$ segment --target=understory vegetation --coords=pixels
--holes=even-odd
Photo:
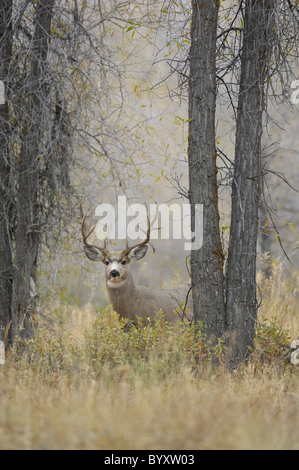
[[[93,313],[91,307],[52,306],[53,322],[38,325],[35,339],[20,348],[16,346],[7,356],[6,364],[0,367],[0,448],[5,449],[276,449],[299,449],[299,368],[290,361],[290,343],[299,337],[298,309],[299,305],[299,273],[295,272],[287,279],[283,279],[279,264],[273,264],[270,278],[259,275],[261,302],[254,349],[248,361],[232,373],[228,372],[225,363],[225,349],[222,341],[211,348],[202,327],[195,330],[193,325],[169,326],[160,313],[153,324],[141,323],[130,327],[109,308]],[[212,367],[215,357],[220,367]]]

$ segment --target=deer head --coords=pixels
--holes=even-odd
[[[87,257],[93,261],[101,261],[105,266],[105,272],[107,285],[112,288],[117,287],[125,283],[129,275],[129,265],[132,259],[141,260],[146,254],[150,243],[154,252],[156,251],[150,242],[150,238],[151,226],[149,217],[147,214],[147,227],[146,238],[142,241],[130,247],[127,240],[126,245],[126,249],[119,251],[109,251],[107,248],[107,239],[105,239],[103,247],[102,247],[88,243],[88,239],[93,232],[95,228],[87,229],[86,224],[86,217],[83,213],[82,207],[80,207],[82,220],[82,226],[81,224],[83,243],[84,241],[84,250]]]
[[[125,318],[134,323],[138,318],[153,319],[158,311],[162,310],[167,321],[175,322],[182,319],[182,316],[178,312],[178,308],[188,300],[190,288],[187,286],[180,288],[165,290],[154,290],[139,286],[135,286],[132,275],[129,270],[129,265],[132,259],[141,260],[146,254],[150,244],[155,253],[154,247],[150,243],[151,224],[147,214],[147,229],[145,239],[130,247],[127,241],[125,250],[117,251],[109,251],[106,239],[102,247],[88,243],[88,240],[95,228],[87,229],[86,224],[86,220],[81,207],[82,227],[82,234],[84,245],[84,250],[88,258],[93,261],[100,261],[105,265],[106,285],[110,301],[113,308],[120,316]],[[193,307],[189,304],[188,308],[191,313],[189,318],[192,318]],[[185,311],[184,306],[183,314],[183,318],[187,318]]]

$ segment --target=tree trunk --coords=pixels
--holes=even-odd
[[[189,100],[189,176],[191,211],[192,216],[191,223],[193,231],[195,226],[195,204],[203,204],[203,248],[191,251],[191,268],[195,323],[203,322],[209,338],[212,342],[223,335],[225,327],[224,283],[223,274],[223,254],[220,236],[219,223],[216,155],[215,130],[216,88],[216,48],[217,24],[219,5],[219,0],[192,0],[193,13],[191,35]]]
[[[38,208],[39,168],[46,130],[49,125],[48,118],[47,102],[46,98],[48,89],[47,78],[47,61],[50,43],[53,8],[55,0],[38,0],[35,12],[35,25],[32,43],[32,56],[27,91],[27,109],[28,115],[23,131],[23,137],[21,153],[18,169],[17,225],[16,240],[16,251],[14,269],[12,308],[12,340],[18,337],[25,339],[33,335],[32,310],[32,302],[30,294],[30,277],[34,277],[38,253],[41,240],[40,235],[41,231]]]
[[[234,173],[232,188],[232,207],[229,249],[227,267],[227,319],[231,342],[230,347],[230,362],[233,366],[246,359],[250,348],[253,344],[257,314],[256,285],[256,251],[258,231],[258,213],[262,175],[261,166],[261,139],[263,127],[262,119],[265,106],[264,92],[267,66],[271,54],[271,34],[276,3],[274,0],[247,0],[246,5],[244,27],[244,35],[241,62],[241,73],[236,134]]]
[[[9,144],[9,114],[7,97],[9,86],[9,72],[10,60],[12,53],[12,36],[11,32],[12,18],[12,0],[0,0],[0,80],[4,83],[5,89],[5,103],[0,105],[0,340],[4,339],[9,340],[9,328],[11,317],[12,274],[13,276],[11,245],[9,214],[12,195],[10,184],[10,167]]]

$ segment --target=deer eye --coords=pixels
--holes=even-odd
[[[107,266],[109,265],[109,261],[107,259],[104,264]]]
[[[126,265],[127,261],[126,263],[126,260],[124,260],[120,263],[123,265]]]

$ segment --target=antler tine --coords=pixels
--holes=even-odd
[[[86,235],[86,214],[83,213],[83,211],[82,204],[80,204],[80,212],[82,221],[81,224],[81,229],[83,241],[85,246],[94,246],[101,251],[104,255],[108,255],[109,252],[108,251],[106,248],[106,239],[104,243],[104,248],[101,247],[96,245],[92,245],[87,242],[87,241],[90,236],[94,231],[95,229],[95,225]]]
[[[155,253],[155,249],[151,243],[150,240],[151,224],[150,219],[148,213],[147,214],[147,227],[146,238],[142,241],[132,246],[129,246],[128,241],[127,239],[126,244],[126,249],[121,252],[125,255],[128,255],[132,250],[138,247],[143,245],[150,244],[152,248],[154,253]]]

